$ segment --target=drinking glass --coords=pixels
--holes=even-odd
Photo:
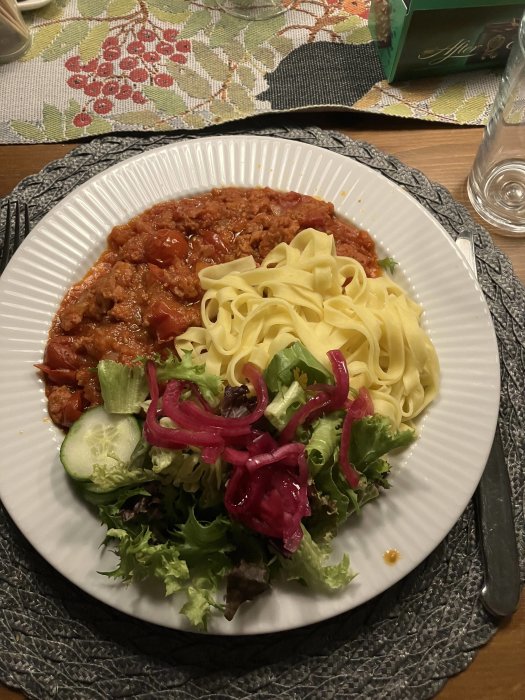
[[[276,16],[285,12],[287,8],[286,4],[286,0],[217,0],[217,5],[229,14],[240,18],[252,20],[263,20]]]
[[[469,176],[467,185],[468,195],[473,206],[482,218],[497,227],[502,235],[515,236],[525,236],[525,14],[519,26],[485,130],[482,141]]]
[[[23,19],[19,8],[15,0],[0,0],[0,64],[14,61],[26,52],[30,45],[31,41],[29,30]]]

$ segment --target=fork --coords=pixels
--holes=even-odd
[[[12,238],[11,233],[11,202],[7,201],[5,226],[3,234],[3,241],[2,254],[0,260],[0,275],[4,272],[10,259],[17,249],[21,242],[21,219],[23,218],[23,239],[28,235],[30,229],[28,206],[24,202],[23,209],[23,217],[21,215],[21,209],[20,204],[17,200],[15,204],[14,225],[14,234]]]

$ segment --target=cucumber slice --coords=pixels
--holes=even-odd
[[[60,459],[66,471],[73,479],[81,481],[89,481],[95,464],[109,465],[114,463],[115,458],[125,463],[129,462],[134,449],[141,437],[141,427],[135,416],[110,414],[101,406],[97,406],[86,411],[71,427],[62,444],[60,452]]]

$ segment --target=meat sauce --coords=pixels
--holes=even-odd
[[[201,325],[200,302],[202,294],[197,273],[204,267],[251,255],[258,264],[280,242],[290,242],[299,231],[309,227],[333,234],[338,254],[355,258],[364,266],[368,276],[374,277],[380,274],[374,244],[370,235],[335,216],[333,204],[293,192],[281,192],[266,188],[221,188],[189,198],[160,203],[126,223],[115,227],[109,235],[106,249],[84,278],[67,292],[52,323],[43,361],[38,367],[44,375],[50,416],[55,424],[68,428],[86,408],[101,403],[100,389],[95,368],[99,360],[107,358],[130,364],[138,356],[164,355],[174,347],[174,339],[191,325]]]

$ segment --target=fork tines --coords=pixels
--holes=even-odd
[[[23,238],[29,233],[29,216],[28,207],[26,203],[21,206],[18,200],[15,201],[13,235],[11,235],[12,219],[12,203],[8,199],[6,209],[6,213],[4,230],[2,238],[3,242],[2,254],[0,260],[0,275],[5,269],[10,259],[19,246],[22,240],[21,229],[21,218],[23,218]],[[21,216],[21,207],[23,213]]]

